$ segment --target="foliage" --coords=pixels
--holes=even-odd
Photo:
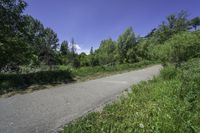
[[[118,48],[119,60],[120,63],[127,63],[128,61],[127,53],[129,49],[131,49],[136,43],[136,38],[134,33],[131,27],[127,29],[123,34],[119,36],[117,43]]]
[[[48,84],[52,83],[67,82],[72,80],[72,75],[70,70],[68,69],[66,70],[57,70],[41,71],[32,73],[22,74],[0,74],[0,94],[1,94],[15,90],[23,89],[23,90],[29,86],[35,84]]]
[[[81,67],[88,66],[90,66],[90,62],[88,54],[87,56],[83,51],[79,56],[80,64]]]
[[[116,44],[113,40],[112,42],[112,39],[106,39],[108,40],[103,40],[101,43],[99,48],[95,51],[95,55],[96,55],[98,59],[98,63],[101,65],[111,64],[115,62],[115,58],[114,57],[116,48]]]
[[[68,42],[67,41],[63,41],[61,44],[60,51],[62,55],[67,55],[69,53],[69,49]]]
[[[29,48],[26,42],[26,38],[23,33],[25,32],[23,28],[24,26],[22,14],[27,4],[22,0],[1,0],[0,3],[0,32],[0,52],[0,69],[6,66],[21,65],[29,63],[30,53]]]
[[[196,18],[191,19],[190,24],[196,31],[197,29],[197,27],[200,26],[200,18],[198,17],[194,17]]]
[[[188,15],[187,12],[183,11],[182,11],[177,14],[173,14],[166,17],[167,21],[162,23],[156,30],[153,34],[154,37],[156,37],[158,43],[163,43],[174,35],[181,32],[186,31],[188,31],[189,27],[190,27],[189,22],[188,18],[187,20]]]
[[[200,31],[196,31],[194,32],[186,32],[179,34],[176,35],[168,41],[167,41],[165,45],[167,45],[172,48],[171,49],[169,57],[169,61],[173,62],[174,63],[179,65],[182,62],[187,61],[187,60],[195,57],[199,57],[200,55]]]
[[[121,99],[112,104],[105,107],[102,112],[98,112],[90,113],[87,115],[66,125],[63,131],[60,131],[64,133],[73,132],[118,132],[169,132],[173,133],[192,132],[200,132],[200,125],[199,127],[200,120],[200,95],[199,90],[200,86],[199,82],[200,76],[200,59],[193,59],[184,64],[183,64],[181,68],[175,68],[175,66],[169,66],[165,68],[161,73],[161,77],[156,78],[151,81],[147,82],[143,82],[138,85],[133,86],[132,92],[125,97],[121,97]],[[173,72],[176,72],[176,69],[179,69],[179,74],[172,75]]]
[[[162,74],[160,74],[163,79],[166,80],[170,80],[176,78],[178,75],[180,70],[175,67],[175,66],[171,64],[167,64],[167,66],[164,66],[166,67],[159,72]]]
[[[100,74],[101,76],[104,73],[118,72],[132,70],[134,69],[143,67],[149,65],[154,64],[157,62],[147,61],[143,60],[145,61],[137,62],[139,63],[129,64],[125,64],[109,65],[100,66],[90,67],[83,67],[76,69],[73,70],[73,75],[80,77],[89,77],[91,76]]]

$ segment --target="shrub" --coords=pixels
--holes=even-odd
[[[193,32],[186,32],[179,34],[176,35],[168,41],[163,45],[168,45],[172,48],[171,49],[169,57],[169,61],[170,61],[179,65],[183,62],[195,57],[199,57],[200,55],[200,31],[197,31]]]
[[[160,72],[161,77],[166,80],[174,79],[178,74],[178,70],[179,72],[178,68],[177,68],[173,65],[169,64],[163,68]]]
[[[72,80],[72,75],[70,70],[53,70],[51,71],[42,71],[33,73],[23,74],[0,74],[0,93],[2,93],[5,91],[11,91],[17,89],[22,89],[25,87],[35,84],[46,84],[50,83],[65,82]]]

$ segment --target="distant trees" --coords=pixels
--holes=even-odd
[[[121,35],[120,35],[117,41],[118,52],[119,56],[119,62],[122,63],[128,62],[128,56],[127,54],[128,50],[132,48],[136,43],[136,38],[134,33],[131,27],[130,27]]]
[[[190,25],[189,26],[189,22],[187,18],[188,16],[187,12],[183,11],[182,11],[177,14],[173,14],[166,17],[167,21],[164,21],[157,29],[154,33],[153,35],[157,38],[158,43],[162,43],[169,39],[171,37],[175,34],[179,33],[180,32],[186,31],[188,30]]]
[[[168,59],[169,55],[168,51],[172,48],[174,48],[176,54],[169,56],[175,60],[183,60],[181,58],[186,56],[177,52],[181,46],[183,50],[186,45],[182,45],[185,43],[180,41],[180,40],[185,38],[183,36],[190,37],[190,34],[182,34],[182,36],[178,36],[178,35],[187,31],[191,31],[191,27],[193,27],[195,31],[200,24],[200,18],[196,17],[190,20],[187,18],[188,16],[186,12],[182,11],[180,13],[176,14],[169,15],[166,19],[162,24],[155,28],[148,34],[144,38],[140,38],[136,37],[132,27],[127,28],[118,38],[116,42],[109,38],[101,41],[99,48],[94,50],[92,46],[89,55],[84,53],[78,54],[77,51],[77,45],[72,37],[71,43],[65,40],[60,44],[56,33],[50,28],[45,28],[43,24],[38,20],[32,17],[27,15],[23,15],[23,11],[27,5],[23,0],[1,0],[0,3],[0,65],[0,70],[5,69],[16,69],[22,65],[35,66],[46,65],[50,66],[55,65],[69,65],[73,67],[95,66],[102,65],[111,65],[121,63],[133,63],[138,62],[142,60],[164,60]],[[176,34],[176,38],[172,42],[178,46],[168,47],[166,42],[170,42],[171,38],[171,41]],[[200,48],[188,42],[186,43],[191,44],[192,49]],[[182,44],[180,45],[174,41],[179,40]],[[191,42],[198,44],[198,42],[193,41],[191,36]],[[177,59],[179,56],[181,59]],[[198,33],[200,32],[196,32],[195,35]],[[191,52],[189,58],[192,54]]]
[[[200,18],[198,17],[196,17],[192,19],[190,23],[192,27],[196,30],[199,25],[200,27]]]
[[[82,52],[79,56],[80,66],[82,67],[86,66],[90,66],[90,62],[88,54],[87,56],[86,53]]]
[[[94,54],[93,47],[91,47],[90,52],[91,56],[92,55]]]
[[[61,44],[60,51],[62,55],[68,55],[69,53],[69,46],[67,41],[63,41]]]
[[[102,41],[101,42],[99,49],[98,48],[95,52],[98,59],[99,64],[102,65],[113,63],[115,62],[115,56],[114,58],[116,47],[116,42],[112,41],[112,39],[110,38]]]

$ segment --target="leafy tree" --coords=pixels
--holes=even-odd
[[[62,55],[68,55],[69,53],[69,49],[68,42],[67,41],[63,41],[61,44],[60,51]]]
[[[27,5],[23,0],[1,0],[0,3],[0,51],[0,69],[4,68],[6,66],[12,66],[16,67],[23,64],[27,64],[29,61],[30,55],[31,57],[30,50],[28,44],[26,40],[26,37],[24,33],[24,27],[26,24],[24,23],[23,14],[22,16],[23,11]]]
[[[200,27],[200,18],[198,17],[193,18],[190,22],[190,23],[195,30],[196,30],[199,25]]]
[[[113,63],[115,62],[114,53],[116,49],[116,43],[114,41],[113,42],[111,38],[101,41],[101,43],[99,49],[95,51],[96,56],[98,59],[99,64],[102,65]]]
[[[154,33],[153,36],[157,39],[158,43],[163,43],[174,35],[181,32],[187,31],[189,28],[189,22],[187,18],[188,16],[187,12],[183,11],[182,11],[177,14],[173,14],[166,17],[167,21],[162,23],[157,29]]]
[[[50,28],[46,28],[44,31],[43,40],[42,39],[43,43],[40,47],[39,55],[39,59],[45,64],[49,65],[53,65],[56,64],[57,50],[57,46],[59,45],[58,42],[57,34],[51,29]]]
[[[119,62],[122,63],[128,62],[128,60],[127,53],[129,49],[133,47],[136,43],[136,38],[134,33],[131,27],[127,29],[123,34],[119,36],[117,44],[119,44],[116,46],[118,46]]]
[[[82,52],[79,56],[80,65],[81,67],[85,66],[89,66],[90,64],[90,62],[87,54],[86,56],[86,53]]]
[[[71,49],[69,57],[70,61],[72,65],[72,66],[77,67],[81,66],[80,65],[80,62],[78,56],[77,52],[76,54],[76,48],[77,50],[75,41],[72,37],[71,44]]]
[[[147,38],[152,37],[155,32],[157,29],[155,28],[153,28],[150,33],[149,33],[144,37]]]
[[[90,52],[91,56],[92,55],[94,54],[93,47],[91,47]]]
[[[72,38],[71,43],[71,52],[73,57],[77,56],[76,55],[76,46],[74,38]]]
[[[26,24],[24,28],[24,30],[27,32],[25,33],[27,40],[25,41],[27,41],[31,49],[32,58],[30,59],[31,61],[31,65],[39,65],[40,63],[39,58],[41,50],[43,44],[45,44],[44,39],[45,41],[44,36],[44,31],[45,29],[42,23],[38,20],[33,18],[34,17],[29,16],[25,15],[27,16],[24,16],[24,21]]]

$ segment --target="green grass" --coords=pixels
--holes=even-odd
[[[45,89],[53,87],[56,85],[77,81],[81,81],[103,77],[114,74],[142,68],[155,64],[157,62],[149,61],[142,61],[137,63],[131,64],[120,64],[112,66],[104,66],[88,67],[84,67],[76,69],[72,68],[68,66],[54,66],[51,71],[50,68],[44,66],[40,68],[30,69],[25,67],[23,68],[21,73],[18,74],[16,73],[9,74],[9,73],[0,74],[0,95],[2,95],[7,94],[8,96],[13,95],[17,93],[22,93],[31,92],[35,90]]]
[[[72,72],[75,77],[76,80],[80,80],[83,81],[81,80],[93,79],[106,76],[108,75],[117,74],[115,73],[120,73],[133,70],[138,69],[140,69],[157,63],[158,62],[148,61],[142,61],[137,63],[131,64],[121,64],[110,66],[106,65],[108,66],[104,66],[88,67],[84,67],[76,69],[73,69]]]
[[[4,74],[0,74],[0,95],[12,92],[17,92],[26,91],[29,86],[38,85],[43,85],[59,83],[67,82],[71,82],[73,79],[72,80],[72,75],[70,70],[50,70],[48,71],[42,71],[31,73],[17,74],[19,73]]]
[[[161,76],[152,80],[148,82],[143,82],[138,85],[133,86],[132,92],[128,94],[128,97],[121,97],[121,99],[110,105],[108,105],[100,112],[95,112],[91,113],[72,122],[65,126],[63,133],[88,133],[111,132],[115,133],[134,132],[144,133],[148,132],[161,133],[165,132],[168,133],[195,133],[200,132],[200,83],[200,59],[195,59],[197,60],[192,60],[187,63],[183,64],[181,68],[176,68],[171,65],[167,67],[161,71]],[[175,74],[172,76],[173,71]]]

